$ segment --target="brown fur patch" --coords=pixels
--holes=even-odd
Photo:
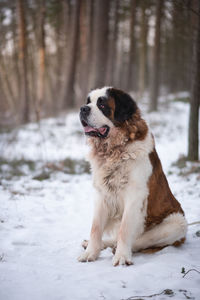
[[[127,143],[128,139],[120,130],[114,127],[110,130],[109,137],[105,138],[106,139],[94,138],[90,138],[88,141],[91,146],[92,146],[92,150],[90,153],[90,158],[93,159],[97,160],[100,165],[104,164],[108,159],[110,163],[111,163],[121,159],[122,156],[125,150],[125,147]],[[110,178],[105,178],[106,181]]]
[[[185,242],[186,238],[184,238],[180,239],[180,240],[173,243],[173,246],[178,247],[180,246]]]
[[[126,152],[126,148],[127,144],[138,140],[142,140],[146,137],[148,130],[147,124],[141,117],[139,109],[138,109],[131,119],[126,121],[121,124],[116,124],[116,127],[111,128],[107,138],[103,139],[99,138],[90,138],[89,143],[92,147],[91,157],[98,157],[101,163],[106,159],[109,159],[109,161],[115,161],[123,157]]]
[[[117,124],[116,123],[117,127],[121,127],[122,129],[129,138],[129,141],[142,140],[145,138],[147,133],[148,129],[146,122],[141,118],[141,114],[139,109],[137,109],[136,113],[133,115],[131,119],[126,121],[122,124]]]
[[[167,246],[162,246],[164,247],[158,247],[143,249],[139,250],[138,252],[146,254],[152,254],[162,250],[162,249],[166,247]]]
[[[156,252],[160,251],[165,248],[171,245],[164,245],[166,246],[159,247],[155,247],[143,249],[139,250],[138,252],[146,254],[152,254]],[[180,239],[180,240],[173,243],[172,246],[178,247],[182,245],[185,241],[187,239],[184,238]]]
[[[108,106],[109,106],[111,110],[111,114],[110,118],[113,122],[114,121],[114,117],[115,107],[115,100],[113,98],[109,98],[108,102]]]
[[[150,160],[153,168],[151,176],[148,183],[149,189],[148,203],[147,207],[146,228],[148,229],[152,227],[153,225],[161,223],[166,217],[173,213],[182,213],[184,216],[184,213],[179,202],[175,198],[172,193],[168,184],[168,182],[162,168],[160,160],[155,149],[149,155]]]
[[[139,108],[130,120],[123,122],[123,124],[117,124],[112,128],[111,128],[107,138],[103,139],[99,138],[90,138],[88,141],[92,147],[91,158],[93,157],[98,158],[101,165],[107,158],[111,162],[116,160],[123,159],[123,157],[126,153],[126,147],[128,144],[138,140],[144,140],[147,134],[148,128],[146,122],[142,119],[140,113]]]

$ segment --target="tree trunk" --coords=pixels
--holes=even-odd
[[[108,43],[109,21],[109,0],[96,0],[95,3],[95,11],[94,34],[94,46],[93,51],[94,55],[93,60],[93,88],[96,87],[100,87],[104,85],[105,84],[107,68],[108,48]]]
[[[38,97],[36,105],[36,116],[38,122],[40,119],[41,111],[41,107],[44,101],[45,81],[45,32],[44,28],[45,22],[45,0],[40,0],[39,3],[40,3],[39,12],[40,16],[39,14],[39,68],[38,85],[39,83],[38,90]]]
[[[114,13],[113,14],[113,22],[112,31],[109,43],[109,55],[108,62],[107,79],[108,85],[112,85],[111,86],[115,85],[116,63],[117,64],[116,60],[117,58],[117,44],[118,40],[119,22],[119,0],[116,0],[112,2],[113,6],[112,8]]]
[[[22,117],[24,122],[28,122],[29,120],[30,109],[29,96],[28,80],[27,61],[27,51],[26,30],[26,24],[24,6],[24,0],[18,0],[17,5],[18,3],[19,23],[19,56],[21,71],[21,85],[20,94],[22,99],[23,107],[23,115]]]
[[[62,104],[60,100],[62,98],[62,76],[64,71],[65,73],[65,69],[63,65],[64,60],[63,51],[63,38],[62,34],[64,29],[65,31],[66,23],[64,22],[68,21],[68,6],[66,1],[62,0],[59,6],[59,8],[57,12],[58,19],[57,21],[57,25],[55,31],[56,37],[55,35],[56,52],[55,73],[56,77],[54,86],[53,87],[53,94],[54,96],[52,100],[51,110],[54,115],[61,109]],[[59,100],[55,102],[55,95]]]
[[[2,55],[0,53],[0,61],[1,75],[7,91],[7,99],[8,99],[11,110],[14,110],[15,106],[15,98],[12,86],[11,85],[11,81],[9,79],[9,73],[7,68],[6,67],[6,62],[4,62],[4,59]]]
[[[78,83],[79,87],[78,92],[78,97],[77,106],[79,106],[85,102],[86,96],[88,92],[89,74],[90,57],[91,53],[89,50],[89,40],[91,39],[90,32],[90,14],[89,5],[91,5],[92,4],[88,1],[84,0],[85,1],[81,1],[80,12],[80,32],[81,32],[80,36],[79,57],[80,57],[78,77]]]
[[[17,37],[18,39],[17,30],[17,24],[16,19],[17,21],[16,15],[17,13],[15,4],[14,2],[12,6],[11,4],[12,17],[11,28],[12,32],[13,46],[13,60],[14,68],[16,76],[16,95],[17,97],[15,98],[19,99],[20,95],[20,85],[21,87],[20,76],[19,64],[18,53],[18,48]]]
[[[134,74],[135,71],[134,68],[136,60],[136,50],[135,31],[135,27],[136,21],[135,23],[136,17],[136,0],[131,0],[130,15],[130,47],[129,52],[128,71],[128,77],[127,88],[128,90],[132,90],[136,88]]]
[[[142,4],[142,12],[140,37],[141,43],[141,47],[139,53],[139,91],[140,95],[143,95],[147,82],[147,43],[148,25],[148,19],[146,11],[146,2],[144,1],[140,4]]]
[[[1,72],[0,74],[0,86],[1,96],[0,101],[1,99],[0,104],[0,126],[2,125],[4,120],[3,121],[3,117],[7,114],[4,113],[9,110],[10,110],[9,103],[9,101],[8,100],[5,92],[4,89],[1,77]]]
[[[164,0],[157,0],[156,3],[156,16],[155,35],[154,39],[153,58],[153,62],[151,77],[151,82],[150,101],[150,111],[155,111],[157,110],[158,102],[159,84],[160,68],[160,37],[161,25],[162,11]]]
[[[11,89],[9,78],[7,73],[6,70],[3,60],[2,56],[0,54],[0,72],[1,90],[0,88],[1,94],[2,92],[1,98],[3,98],[7,100],[7,102],[6,104],[9,110],[13,112],[15,108],[12,87]]]
[[[69,41],[70,47],[68,55],[69,61],[68,67],[67,82],[65,91],[64,96],[64,107],[67,108],[71,108],[75,106],[75,99],[74,101],[75,93],[75,80],[77,61],[77,54],[79,39],[79,25],[80,5],[80,0],[76,0],[74,10],[74,17],[72,20],[73,23],[71,33],[70,39]]]
[[[94,7],[95,1],[91,0],[88,0],[88,25],[89,29],[88,36],[88,47],[87,60],[89,64],[88,67],[88,89],[91,89],[92,87],[93,82],[92,73],[92,65],[94,53],[93,49],[94,45],[93,46],[94,32]]]
[[[199,136],[198,128],[199,118],[200,95],[200,0],[195,0],[195,4],[196,11],[198,15],[194,16],[195,17],[197,21],[194,27],[193,53],[192,72],[192,80],[191,93],[190,108],[189,125],[188,158],[189,160],[193,161],[198,160]],[[193,14],[193,12],[190,13]]]
[[[59,69],[60,67],[60,78],[61,80],[60,85],[61,83],[60,92],[60,99],[59,103],[55,103],[55,100],[54,103],[53,107],[54,109],[55,107],[54,112],[59,111],[63,109],[63,107],[67,107],[66,99],[65,98],[67,93],[66,90],[67,83],[68,77],[69,64],[70,64],[69,60],[70,54],[70,41],[73,25],[72,5],[70,0],[62,0],[61,5],[63,25],[61,30],[62,32],[61,39],[62,37],[62,55],[63,59],[61,64],[61,58],[58,52],[57,57],[57,65]],[[59,85],[56,85],[56,86],[53,90],[53,94],[56,95],[57,91],[57,87]],[[48,73],[47,76],[49,78]]]

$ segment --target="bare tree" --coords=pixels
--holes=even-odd
[[[144,93],[147,82],[147,45],[148,25],[148,18],[146,10],[147,10],[147,3],[146,1],[142,1],[141,6],[142,4],[141,11],[141,15],[140,34],[140,42],[139,61],[139,92],[141,96]]]
[[[66,87],[64,95],[64,106],[65,108],[70,107],[74,107],[75,103],[74,99],[75,95],[75,79],[77,63],[77,54],[79,39],[79,32],[80,28],[79,24],[80,18],[79,20],[80,10],[80,0],[76,0],[74,4],[74,9],[72,23],[73,21],[71,33],[69,40],[70,46],[68,54],[69,56],[69,60],[67,76],[67,80]]]
[[[199,133],[198,129],[199,123],[199,117],[200,95],[200,1],[198,0],[194,0],[194,2],[196,10],[196,15],[192,16],[197,19],[196,20],[194,27],[193,53],[192,72],[192,83],[191,94],[190,107],[189,128],[189,132],[188,153],[188,159],[194,161],[194,160],[198,160],[199,142]],[[193,10],[190,14],[194,14]]]
[[[83,0],[85,1],[81,1],[80,14],[80,30],[79,53],[79,64],[78,69],[79,67],[77,82],[78,80],[77,99],[77,105],[79,106],[82,104],[86,97],[88,91],[89,79],[90,64],[92,53],[92,42],[91,44],[92,38],[92,31],[91,33],[92,26],[91,21],[92,23],[92,16],[91,14],[93,7],[91,0]]]
[[[107,81],[109,85],[115,85],[116,63],[117,65],[116,59],[117,61],[117,44],[118,40],[119,24],[119,0],[116,0],[111,2],[113,11],[112,16],[112,23],[109,42],[109,51],[108,64],[107,77]]]
[[[134,80],[135,70],[134,68],[136,60],[136,45],[135,34],[136,16],[136,0],[131,0],[130,3],[130,30],[129,28],[130,36],[130,45],[128,61],[128,72],[127,83],[127,87],[129,90],[133,90],[134,87],[135,89],[135,84]]]
[[[21,87],[20,78],[19,62],[18,57],[18,45],[17,40],[18,36],[17,32],[16,15],[17,14],[16,7],[15,3],[12,3],[11,8],[12,14],[11,29],[12,33],[13,47],[13,58],[14,68],[16,76],[16,83],[15,81],[16,87],[16,96],[19,97],[20,91],[20,85]]]
[[[45,21],[45,0],[40,0],[39,3],[39,77],[38,75],[39,79],[38,85],[39,83],[38,92],[38,97],[36,105],[36,115],[38,121],[40,119],[41,107],[41,106],[44,100],[45,82],[45,31],[44,27]]]
[[[93,87],[100,87],[105,84],[105,81],[107,69],[108,50],[108,46],[109,18],[109,0],[96,0],[95,3],[95,9],[94,36],[93,40],[94,44],[93,51],[94,51],[93,60],[93,75],[92,73],[93,79]]]
[[[94,6],[95,2],[92,0],[88,0],[88,24],[89,28],[88,37],[88,47],[87,60],[89,64],[88,67],[88,89],[91,89],[92,87],[92,65],[94,52],[93,50],[94,28],[94,23],[95,21],[93,17],[94,15]]]
[[[15,106],[15,99],[13,90],[9,76],[9,73],[7,69],[6,64],[4,60],[4,58],[0,53],[0,61],[1,75],[2,81],[4,84],[4,92],[7,96],[8,104],[11,110],[12,112]],[[1,47],[0,49],[1,51]],[[2,85],[3,87],[3,84]]]
[[[164,0],[157,0],[156,3],[156,16],[155,33],[154,42],[152,68],[151,77],[151,81],[150,100],[150,111],[154,111],[157,110],[158,100],[159,87],[160,65],[160,44],[161,26],[162,10],[163,8]]]
[[[18,0],[17,4],[18,4],[19,25],[19,57],[21,70],[21,89],[20,93],[23,105],[23,115],[22,117],[24,122],[29,122],[30,112],[29,94],[28,81],[27,58],[27,39],[26,35],[27,35],[26,31],[26,27],[25,10],[24,0]]]

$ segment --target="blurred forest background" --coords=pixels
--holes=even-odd
[[[134,92],[137,101],[147,93],[149,96],[149,111],[157,110],[159,95],[184,91],[190,91],[189,145],[188,156],[191,160],[198,160],[198,127],[200,95],[200,0],[75,0],[0,0],[0,126],[14,125],[36,120],[78,107],[85,102],[86,95],[90,89],[105,85],[117,87],[124,90]]]

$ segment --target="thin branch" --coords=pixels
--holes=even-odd
[[[3,252],[0,256],[0,261],[2,261],[2,263],[4,258],[4,254]]]
[[[190,269],[181,277],[184,278],[189,272],[194,271],[200,274],[200,271],[199,271],[195,269]]]
[[[187,2],[183,0],[183,5],[189,10],[195,14],[199,17],[200,17],[200,13],[199,15],[198,11],[194,10],[191,6],[188,5],[188,3],[185,3]]]
[[[195,15],[199,17],[200,15],[198,12],[199,11],[194,10],[190,5],[189,7],[188,1],[182,0],[184,1],[179,1],[175,0],[175,4],[180,7],[181,6],[186,9],[190,11],[195,14]],[[171,2],[170,0],[169,2]]]
[[[164,290],[160,293],[152,294],[153,295],[139,296],[133,296],[129,298],[123,300],[135,300],[139,299],[138,300],[142,298],[150,298],[161,295],[171,295],[171,296],[175,293],[170,289],[166,289]]]

